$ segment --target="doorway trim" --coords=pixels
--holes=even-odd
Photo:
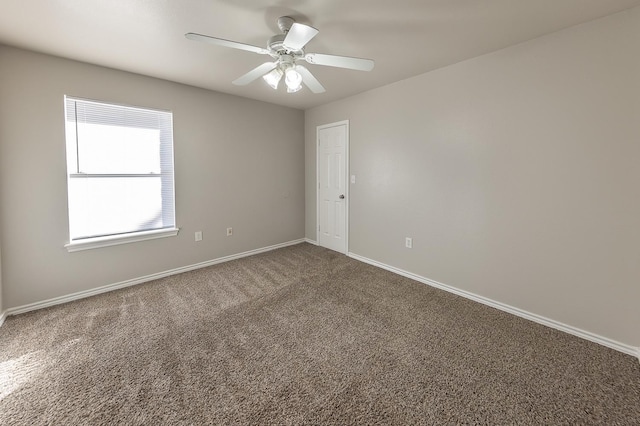
[[[350,147],[350,133],[349,120],[344,120],[322,125],[316,127],[316,139],[315,143],[316,153],[316,181],[315,185],[316,197],[316,240],[318,245],[320,245],[320,193],[319,189],[320,181],[319,171],[320,152],[319,147],[320,143],[319,134],[321,130],[328,128],[340,126],[344,125],[346,129],[345,148],[345,168],[344,172],[345,204],[345,208],[344,212],[345,218],[345,248],[343,254],[347,255],[349,252],[349,226],[350,218],[349,214],[350,198],[350,178],[349,169],[350,161],[349,157]]]

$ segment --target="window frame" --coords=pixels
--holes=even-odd
[[[67,192],[67,210],[69,242],[64,245],[68,252],[72,252],[111,246],[174,236],[178,235],[179,229],[176,225],[175,178],[173,127],[173,112],[161,109],[126,105],[112,102],[95,100],[66,95],[64,99],[65,131],[65,148]],[[79,173],[78,167],[74,170],[70,170],[70,159],[75,155],[75,163],[79,165],[77,129],[71,131],[75,138],[76,153],[70,157],[69,148],[70,144],[67,126],[71,123],[78,124],[77,115],[73,120],[69,120],[68,102],[79,102],[87,104],[96,104],[123,110],[129,109],[152,113],[168,114],[168,128],[170,135],[170,158],[166,158],[160,153],[161,168],[160,173]],[[161,189],[166,179],[170,179],[171,188],[170,192],[171,200],[170,206],[172,211],[166,211],[164,202],[162,206],[162,216],[166,214],[172,219],[173,225],[161,228],[137,230],[126,232],[95,236],[75,238],[71,237],[72,224],[70,187],[72,179],[93,178],[136,178],[157,177],[161,178]],[[164,167],[168,165],[170,172],[164,172]],[[93,124],[105,124],[99,120]]]

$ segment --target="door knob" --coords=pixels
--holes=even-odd
[[[344,194],[342,194],[338,197],[341,199],[344,199],[345,198]]]

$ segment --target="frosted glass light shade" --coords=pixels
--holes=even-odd
[[[290,93],[296,92],[300,90],[302,86],[302,77],[295,69],[291,68],[286,71],[285,78],[285,82],[287,86],[288,90],[286,90]]]
[[[274,90],[277,89],[279,82],[281,79],[283,75],[283,71],[281,69],[277,68],[275,69],[263,76],[263,78]]]

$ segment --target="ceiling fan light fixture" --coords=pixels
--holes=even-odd
[[[278,24],[281,34],[274,35],[269,40],[266,48],[256,46],[220,38],[194,33],[186,33],[185,37],[190,40],[205,42],[223,47],[236,49],[271,56],[273,62],[265,62],[231,82],[237,86],[245,86],[261,77],[276,91],[280,82],[284,76],[288,94],[301,90],[303,83],[314,94],[325,93],[325,89],[309,70],[296,62],[304,61],[311,64],[364,71],[371,71],[374,66],[374,60],[315,53],[305,53],[305,46],[318,34],[318,30],[308,25],[297,23],[292,17],[285,16],[278,19]]]
[[[287,86],[287,93],[293,93],[299,91],[302,87],[302,76],[293,68],[288,68],[285,74],[285,82]]]
[[[263,76],[263,78],[274,90],[277,89],[279,83],[283,75],[283,71],[279,68],[276,68],[271,71]]]

